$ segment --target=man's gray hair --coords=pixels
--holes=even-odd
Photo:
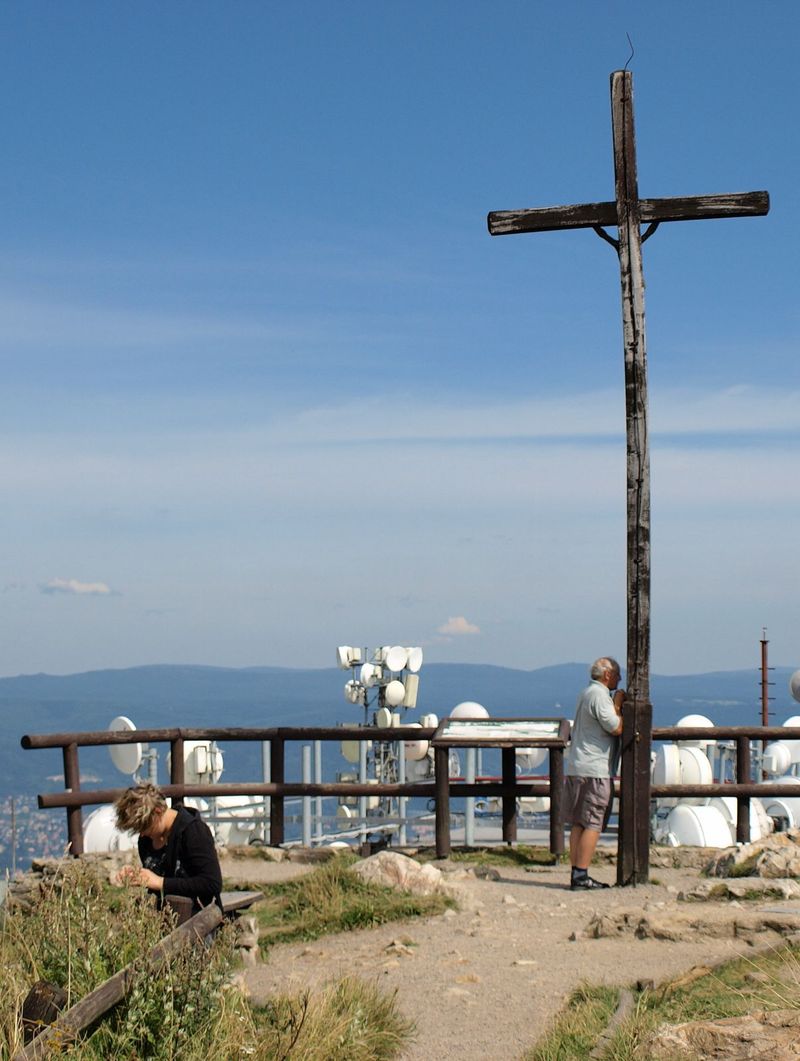
[[[619,674],[621,673],[620,665],[616,660],[610,657],[601,657],[594,662],[590,669],[590,675],[592,679],[598,679],[602,678],[606,670],[610,669]]]

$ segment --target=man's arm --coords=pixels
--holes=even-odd
[[[622,706],[625,700],[626,696],[625,690],[618,689],[613,695],[614,708],[619,720],[618,727],[614,730],[612,735],[616,736],[621,735],[623,726],[622,717]]]

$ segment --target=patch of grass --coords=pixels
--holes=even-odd
[[[294,1061],[385,1061],[396,1056],[412,1036],[414,1024],[398,1013],[395,996],[381,993],[375,986],[354,978],[345,978],[312,999],[308,994],[298,997],[275,997],[268,1006],[254,1012],[259,1041],[258,1058],[290,1058]]]
[[[257,906],[256,913],[261,930],[260,948],[266,952],[273,943],[295,940],[313,940],[330,933],[374,926],[411,917],[436,915],[455,905],[454,900],[442,895],[417,896],[365,882],[351,868],[353,860],[346,856],[326,863],[312,872],[296,879],[261,887],[266,899]]]
[[[573,993],[562,1012],[537,1046],[524,1054],[523,1061],[567,1061],[573,1059],[585,1061],[594,1047],[598,1038],[607,1025],[618,1004],[619,994],[617,988],[601,987],[591,987],[585,984]]]
[[[610,1061],[649,1061],[651,1054],[649,1042],[652,1033],[659,1025],[726,1018],[762,1010],[800,1008],[800,947],[786,947],[767,955],[736,959],[683,986],[665,987],[639,994],[634,1013],[622,1024],[609,1043],[604,1056]],[[525,1055],[525,1061],[577,1061],[585,1059],[613,1013],[616,1003],[614,990],[607,988],[584,987],[574,995],[540,1043]]]
[[[470,864],[502,866],[550,866],[566,860],[567,856],[558,857],[543,847],[528,845],[500,845],[480,848],[454,848],[449,857],[451,861]],[[419,862],[432,861],[437,857],[434,849],[418,852],[416,857]]]
[[[113,889],[101,881],[86,863],[70,862],[41,889],[30,910],[10,909],[3,917],[0,935],[0,1056],[11,1056],[21,1044],[20,1004],[37,979],[48,980],[66,991],[68,1008],[125,966],[132,965],[133,976],[128,996],[74,1044],[61,1044],[60,1055],[94,1061],[111,1057],[193,1061],[223,1055],[218,1048],[241,1023],[239,1018],[248,1008],[241,995],[223,998],[223,990],[233,959],[233,941],[229,932],[220,932],[213,945],[199,952],[191,947],[173,956],[168,963],[154,964],[148,960],[149,952],[175,924],[155,909],[153,902],[137,890]]]
[[[73,1042],[59,1042],[52,1051],[70,1061],[226,1061],[248,1058],[254,1061],[362,1061],[395,1058],[412,1034],[412,1024],[398,1013],[395,998],[356,980],[344,980],[317,994],[274,998],[264,1010],[253,1010],[230,981],[235,965],[233,933],[227,925],[206,945],[188,946],[163,963],[150,963],[146,954],[174,926],[139,890],[113,889],[99,880],[90,865],[71,861],[44,887],[29,909],[4,908],[0,916],[0,1058],[12,1057],[22,1045],[21,1003],[36,979],[46,979],[67,990],[70,1006],[126,965],[133,965],[133,975],[127,997]]]
[[[727,876],[733,878],[747,877],[755,875],[756,865],[759,855],[759,851],[740,863],[732,863],[729,868]]]

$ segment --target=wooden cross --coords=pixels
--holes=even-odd
[[[650,495],[646,357],[642,245],[662,222],[745,216],[764,216],[770,208],[767,191],[682,198],[639,199],[638,190],[633,111],[632,74],[628,71],[614,71],[611,76],[612,119],[616,201],[488,213],[489,233],[497,235],[591,227],[617,250],[620,265],[626,398],[627,496],[627,691],[632,731],[636,733],[635,773],[649,792],[650,716]],[[636,852],[630,859],[630,872],[619,867],[620,883],[646,881],[649,832],[649,807],[635,814]],[[613,225],[619,230],[616,240],[604,230]],[[641,223],[649,225],[642,235]]]

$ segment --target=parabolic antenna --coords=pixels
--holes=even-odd
[[[681,718],[676,724],[677,727],[687,728],[690,727],[713,727],[714,723],[705,716],[698,714],[691,714]],[[696,739],[689,740],[681,740],[679,744],[683,747],[688,747],[705,748],[714,746],[716,742],[712,739]]]
[[[789,686],[792,697],[797,701],[800,702],[800,670],[796,670],[791,676],[789,682]]]
[[[489,717],[489,711],[477,702],[466,701],[460,703],[454,707],[450,713],[450,718],[469,719],[484,719]]]
[[[764,749],[762,760],[762,768],[767,772],[773,775],[782,775],[788,770],[792,762],[792,753],[790,748],[787,744],[780,741],[775,741],[768,744]]]
[[[420,720],[421,726],[425,728],[429,727],[434,728],[438,727],[439,722],[438,717],[435,713],[429,713],[422,716]]]
[[[392,707],[397,707],[403,703],[405,696],[405,688],[403,684],[400,680],[395,679],[388,683],[384,690],[385,702]]]
[[[428,740],[413,740],[404,742],[404,756],[406,760],[415,761],[421,761],[427,756],[429,744]],[[415,728],[422,728],[418,722],[410,724]]]
[[[360,682],[351,679],[344,685],[344,694],[347,701],[353,704],[363,703],[364,698],[365,689]]]
[[[672,785],[681,783],[681,765],[680,752],[676,744],[664,744],[656,748],[651,777],[653,785]]]
[[[94,853],[131,850],[137,846],[137,839],[131,834],[122,832],[116,828],[116,815],[113,805],[101,805],[88,816],[83,826],[84,842],[84,852],[89,853]],[[117,746],[126,748],[132,746]]]
[[[709,785],[713,783],[713,772],[711,764],[705,752],[700,748],[692,746],[681,746],[679,750],[681,779],[680,783],[686,785]],[[706,803],[706,797],[699,796],[697,797],[681,797],[680,804],[687,805]]]
[[[671,810],[667,823],[667,828],[677,845],[716,848],[726,848],[731,846],[731,833],[727,820],[718,808],[710,806],[691,806],[682,801]]]
[[[340,746],[343,757],[349,762],[354,764],[359,762],[361,745],[366,744],[367,750],[371,749],[372,745],[372,741],[365,742],[352,740],[343,740]]]
[[[352,648],[349,646],[339,646],[337,649],[337,658],[338,666],[342,669],[348,669],[351,665],[351,658]]]
[[[384,660],[386,668],[393,672],[398,672],[402,670],[406,667],[408,660],[408,650],[402,646],[392,646],[386,651]]]
[[[549,753],[547,748],[539,748],[532,747],[528,748],[518,748],[516,751],[516,767],[522,771],[531,771],[536,769],[544,763],[547,758]]]
[[[800,741],[794,740],[787,740],[782,742],[789,748],[792,764],[800,762]],[[795,715],[787,718],[783,725],[786,727],[800,727],[800,716]]]
[[[390,728],[392,724],[392,714],[388,707],[379,707],[375,714],[375,723],[378,728]]]
[[[407,668],[413,673],[417,673],[421,668],[423,661],[423,651],[421,647],[411,647],[407,649]]]
[[[142,760],[142,746],[141,743],[109,745],[109,752],[114,766],[121,772],[128,775],[133,775],[138,769]],[[135,725],[127,716],[116,716],[107,727],[110,732],[131,732],[137,730]]]

